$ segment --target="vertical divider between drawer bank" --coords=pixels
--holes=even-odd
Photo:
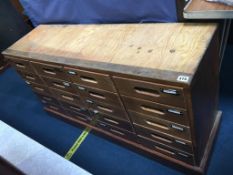
[[[115,87],[117,93],[121,101],[122,105],[122,106],[124,109],[127,115],[129,122],[130,120],[130,124],[132,128],[132,129],[134,132],[135,133],[136,133],[135,129],[133,125],[133,122],[130,116],[129,115],[129,114],[126,108],[122,98],[120,92],[117,87],[112,77],[114,75],[110,75],[111,81],[112,79],[113,84]]]

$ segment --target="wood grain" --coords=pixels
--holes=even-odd
[[[4,52],[5,54],[14,52],[15,54],[26,53],[29,58],[37,59],[32,54],[42,55],[52,55],[56,60],[60,57],[72,58],[79,60],[88,60],[94,62],[102,62],[107,63],[110,65],[125,65],[129,66],[161,70],[166,71],[166,70],[191,74],[193,75],[217,27],[217,24],[175,24],[133,24],[99,25],[42,25],[38,27],[16,43]]]
[[[229,6],[221,3],[212,2],[208,2],[205,0],[191,0],[187,5],[184,10],[184,16],[185,18],[194,19],[200,19],[198,18],[207,19],[214,19],[229,18],[233,18],[233,6]]]

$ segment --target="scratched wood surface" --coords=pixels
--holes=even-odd
[[[126,65],[153,69],[187,73],[188,74],[194,74],[199,62],[200,62],[217,27],[217,24],[198,24],[168,23],[166,24],[124,24],[102,25],[42,25],[38,27],[17,42],[5,51],[6,54],[12,51],[15,53],[26,53],[30,58],[30,53],[35,53],[41,55],[50,55],[54,57],[66,57],[67,59],[72,58],[97,62],[102,62],[110,64]]]

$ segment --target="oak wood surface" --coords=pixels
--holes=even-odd
[[[185,23],[180,24],[174,23],[172,24],[126,24],[104,25],[42,25],[38,27],[5,51],[6,55],[14,52],[17,56],[24,52],[28,58],[36,59],[32,54],[43,55],[52,55],[54,60],[46,60],[48,61],[59,62],[59,57],[64,57],[79,60],[86,60],[94,62],[103,62],[112,65],[123,65],[168,71],[181,72],[193,75],[217,27],[217,24],[191,24]]]
[[[229,18],[233,18],[233,6],[229,6],[222,3],[210,2],[205,1],[207,0],[190,0],[190,1],[186,6],[184,9],[184,17],[187,18],[197,19],[201,18],[206,19],[214,19]]]

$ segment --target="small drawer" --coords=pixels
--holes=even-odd
[[[123,96],[122,97],[123,101],[127,109],[140,113],[148,115],[152,117],[154,117],[170,121],[180,124],[184,125],[189,126],[189,124],[186,110],[180,108],[164,105],[159,104],[154,102],[150,102],[150,101],[136,99]]]
[[[84,105],[81,100],[79,96],[69,93],[59,90],[53,88],[49,88],[52,93],[53,93],[55,98],[57,98],[57,99],[70,104],[79,105]]]
[[[116,91],[112,81],[109,75],[100,73],[93,72],[81,70],[79,69],[75,69],[66,67],[64,68],[67,74],[73,82],[78,84],[81,85],[97,88],[106,90],[111,92],[115,92]]]
[[[194,158],[192,154],[186,153],[185,152],[174,149],[171,148],[162,144],[157,143],[153,142],[140,138],[138,138],[138,142],[139,142],[144,146],[152,150],[168,156],[185,162],[189,164],[194,164]]]
[[[90,122],[92,119],[90,116],[84,115],[80,113],[75,112],[68,109],[64,108],[67,113],[69,116],[78,120],[86,123],[90,123]]]
[[[174,137],[174,136],[162,133],[163,132],[148,130],[150,129],[146,129],[135,124],[134,127],[136,132],[138,136],[139,137],[148,140],[153,141],[159,143],[161,143],[168,146],[173,147],[179,150],[183,150],[184,151],[192,154],[193,152],[192,145],[191,141],[186,140]]]
[[[86,87],[78,85],[77,86],[79,93],[85,98],[87,98],[92,100],[101,102],[110,104],[121,108],[122,104],[119,97],[116,93],[112,93],[107,91],[101,90],[94,88]]]
[[[142,99],[148,100],[161,103],[179,107],[185,107],[184,97],[183,90],[182,88],[164,85],[159,84],[150,82],[148,82],[137,80],[130,79],[117,77],[114,76],[113,79],[115,83],[118,90],[119,90],[120,94],[128,96],[136,97]]]
[[[99,113],[95,115],[95,118],[98,120],[110,125],[115,126],[119,128],[121,128],[125,130],[132,131],[132,128],[129,122],[129,121],[124,120],[120,120],[106,115],[104,114]]]
[[[40,99],[43,104],[45,105],[50,104],[59,105],[59,102],[54,98],[50,96],[36,93]]]
[[[25,72],[19,71],[18,72],[21,76],[22,78],[28,82],[30,82],[40,84],[44,84],[44,83],[41,78],[37,75],[29,72]]]
[[[26,60],[20,59],[10,59],[10,61],[17,70],[25,72],[30,72],[34,73],[35,72],[30,64],[30,62]]]
[[[49,95],[47,96],[51,95],[50,91],[49,90],[46,86],[34,83],[30,83],[29,81],[29,84],[34,92],[44,95]]]
[[[78,89],[77,91],[74,86],[69,82],[63,80],[55,79],[50,78],[42,77],[45,82],[49,87],[59,89],[65,91],[71,92],[72,93],[76,93],[74,94],[78,93]]]
[[[111,126],[103,122],[99,121],[95,124],[95,126],[104,130],[114,135],[124,138],[128,140],[135,141],[136,139],[136,135],[134,133],[130,132],[127,131],[113,126]]]
[[[33,67],[34,67],[38,74],[39,74],[46,77],[50,77],[58,79],[66,80],[67,79],[63,69],[61,65],[50,64],[44,63],[35,62],[31,62]]]
[[[79,105],[77,104],[75,105],[62,102],[63,103],[61,103],[64,108],[74,113],[75,114],[79,114],[87,116],[90,116],[90,114],[88,110],[83,104],[79,104]]]
[[[181,138],[188,140],[191,140],[190,128],[188,127],[163,120],[151,117],[134,112],[129,112],[129,114],[134,123],[143,127],[157,131],[159,131],[165,133]]]
[[[158,153],[160,153],[164,155],[166,155],[173,158],[177,159],[189,164],[193,165],[195,164],[194,157],[193,155],[179,150],[177,150],[162,144],[143,139],[143,138],[138,137],[137,139],[140,144]]]
[[[111,116],[113,116],[120,119],[128,119],[126,112],[122,109],[108,104],[97,102],[99,101],[95,101],[88,99],[85,100],[85,101],[88,106],[91,112],[92,111],[97,111],[104,114]]]

